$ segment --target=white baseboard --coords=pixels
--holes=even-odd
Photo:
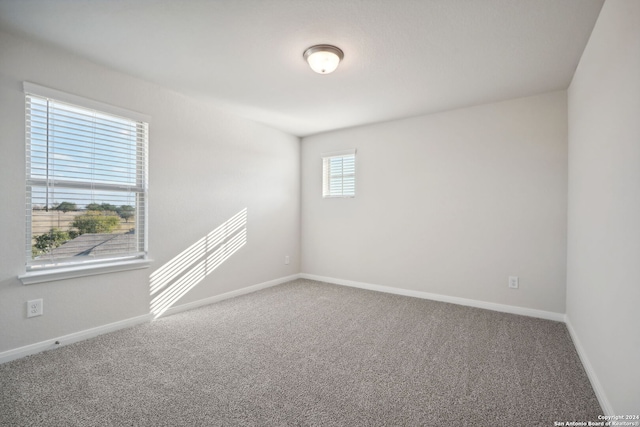
[[[366,283],[301,273],[300,278],[359,288],[376,291],[439,301],[456,304],[533,317],[556,321],[565,323],[577,352],[593,388],[600,405],[605,415],[616,415],[594,370],[578,337],[567,315],[559,313],[481,301],[411,290],[371,284]]]
[[[149,322],[153,320],[152,313],[143,315],[80,331],[14,349],[8,350],[0,353],[0,364],[45,351],[54,349],[103,334]],[[250,286],[223,294],[170,308],[164,315],[173,314],[237,296],[253,292],[300,278],[299,274],[295,274]]]
[[[299,275],[302,278],[335,284],[394,294],[438,301],[473,307],[508,313],[533,317],[562,322],[566,321],[564,313],[559,313],[521,307],[488,302],[451,296],[385,286],[334,278],[303,273]]]
[[[178,313],[184,311],[189,310],[238,296],[254,292],[263,289],[291,281],[300,278],[299,274],[292,275],[272,280],[255,285],[250,286],[222,294],[169,308],[161,317]]]
[[[581,343],[576,332],[571,323],[569,316],[567,314],[564,319],[574,345],[584,368],[590,381],[600,405],[605,415],[615,415],[615,413],[593,368]]]
[[[139,316],[81,331],[58,337],[10,350],[0,353],[0,364],[31,355],[54,349],[103,334],[130,327],[143,323],[149,322],[152,318],[150,314]]]
[[[558,313],[456,297],[353,281],[302,273],[279,278],[211,297],[173,307],[166,311],[164,315],[169,315],[192,309],[288,282],[300,278],[376,291],[444,302],[539,318],[556,321],[565,322],[577,352],[583,365],[605,415],[615,415],[609,400],[608,400],[582,345],[567,315]],[[103,334],[145,323],[153,320],[152,313],[139,316],[81,331],[6,351],[0,353],[0,364],[91,338]]]

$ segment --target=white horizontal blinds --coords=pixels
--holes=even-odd
[[[323,157],[323,197],[355,197],[355,150],[349,150],[348,152],[332,153]]]
[[[27,92],[26,96],[27,162],[27,219],[30,226],[27,235],[28,266],[55,265],[85,261],[89,258],[102,259],[141,257],[145,251],[148,123],[138,121],[86,108]]]

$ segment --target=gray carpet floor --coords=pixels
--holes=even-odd
[[[0,426],[505,426],[553,426],[555,421],[595,421],[601,410],[566,329],[562,323],[304,280],[295,281],[67,346],[0,365]]]

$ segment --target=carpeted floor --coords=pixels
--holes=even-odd
[[[298,280],[135,327],[0,365],[0,426],[459,426],[553,426],[555,421],[595,421],[601,410],[563,323],[303,280]]]

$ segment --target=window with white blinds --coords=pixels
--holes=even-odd
[[[27,272],[63,267],[99,265],[108,262],[145,259],[147,250],[147,231],[148,124],[144,116],[25,82],[26,110],[26,216],[27,222],[26,243]]]
[[[352,149],[343,151],[323,154],[323,188],[322,193],[324,198],[337,197],[355,197],[355,158],[356,150]]]

